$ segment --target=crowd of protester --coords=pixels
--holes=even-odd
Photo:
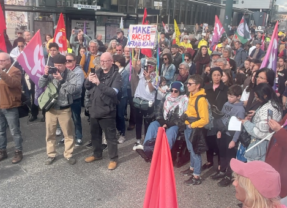
[[[19,123],[18,108],[21,104],[21,91],[27,87],[32,103],[30,122],[36,121],[40,109],[34,102],[35,84],[44,89],[51,82],[57,87],[58,97],[56,102],[48,112],[42,111],[42,120],[46,125],[46,142],[47,156],[46,165],[51,165],[56,159],[56,136],[64,135],[58,143],[65,146],[64,156],[69,164],[74,165],[77,161],[73,156],[74,145],[83,145],[81,110],[83,106],[90,123],[90,140],[86,146],[94,149],[92,155],[84,160],[88,163],[102,159],[103,150],[107,148],[110,160],[108,170],[114,170],[118,164],[118,145],[126,142],[125,133],[135,129],[135,142],[133,149],[148,162],[152,160],[153,150],[159,126],[165,128],[171,151],[179,135],[184,135],[186,147],[190,154],[190,164],[187,170],[181,172],[183,176],[191,176],[183,182],[187,185],[198,185],[202,183],[201,173],[214,166],[216,156],[216,172],[210,177],[221,187],[229,186],[234,178],[233,186],[238,187],[237,197],[247,207],[275,207],[278,202],[279,196],[283,198],[287,196],[287,139],[286,124],[287,73],[286,63],[287,59],[287,40],[283,34],[279,34],[279,48],[277,69],[260,68],[266,49],[261,50],[261,32],[252,35],[252,39],[245,44],[233,38],[232,30],[223,36],[213,52],[209,49],[209,32],[197,40],[194,35],[183,34],[179,43],[174,44],[170,34],[161,32],[158,45],[160,51],[158,64],[156,49],[152,57],[146,57],[139,48],[129,48],[123,31],[118,28],[116,37],[105,45],[102,41],[102,35],[97,35],[95,40],[80,31],[72,31],[69,43],[73,52],[65,55],[59,54],[59,47],[49,34],[45,35],[44,49],[46,56],[46,67],[43,75],[38,83],[33,83],[19,65],[11,66],[13,62],[29,42],[32,36],[27,30],[15,40],[10,54],[0,52],[0,161],[7,158],[6,148],[7,144],[6,128],[9,126],[15,145],[15,153],[12,163],[19,163],[23,157],[22,138]],[[230,131],[228,127],[230,119],[234,116],[242,123],[241,131]],[[203,165],[201,157],[205,153],[208,161]],[[50,73],[51,66],[58,70],[54,73]],[[259,184],[265,182],[271,185],[265,186]],[[274,135],[266,139],[273,130]],[[125,120],[130,120],[127,127]]]

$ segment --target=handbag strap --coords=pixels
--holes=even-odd
[[[206,97],[204,95],[201,95],[197,96],[197,97],[195,101],[195,108],[197,115],[197,119],[201,119],[199,118],[198,107],[198,102],[201,97]]]

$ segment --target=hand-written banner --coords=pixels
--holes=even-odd
[[[128,46],[131,48],[136,48],[134,47],[141,48],[149,48],[151,49],[155,47],[156,43],[157,25],[130,25],[129,29]]]

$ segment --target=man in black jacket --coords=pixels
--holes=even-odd
[[[116,30],[117,36],[116,36],[112,39],[115,39],[119,44],[123,46],[123,49],[126,45],[128,40],[124,35],[124,31],[121,29],[119,28]]]
[[[113,64],[113,59],[110,53],[106,52],[107,53],[103,53],[100,59],[101,68],[94,73],[90,73],[88,78],[85,82],[85,88],[91,92],[90,101],[91,106],[87,106],[90,114],[91,138],[94,150],[93,155],[85,159],[85,162],[89,163],[98,160],[102,160],[102,132],[104,132],[107,140],[109,157],[110,157],[110,162],[108,166],[108,170],[114,170],[117,166],[118,151],[116,133],[116,105],[118,101],[117,96],[120,92],[121,86],[121,76],[118,72],[118,68]]]
[[[182,54],[179,53],[179,46],[175,44],[171,46],[171,51],[173,59],[173,64],[174,64],[176,68],[176,72],[174,73],[178,74],[179,73],[178,69],[180,64],[183,62],[182,58]]]

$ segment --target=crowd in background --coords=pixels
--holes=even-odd
[[[83,137],[81,117],[81,108],[85,107],[85,112],[91,127],[90,133],[91,141],[86,145],[93,148],[93,154],[84,160],[88,163],[102,159],[102,151],[107,147],[110,159],[108,169],[113,170],[118,166],[118,144],[124,144],[126,131],[135,130],[135,144],[132,149],[140,154],[147,162],[151,161],[158,128],[165,127],[170,150],[180,136],[184,135],[186,146],[190,154],[190,164],[187,170],[181,172],[183,176],[191,176],[184,183],[189,186],[202,184],[201,173],[214,166],[214,159],[217,159],[216,171],[210,178],[217,180],[220,187],[225,187],[231,184],[233,179],[232,170],[236,172],[235,181],[242,184],[240,174],[248,178],[251,173],[244,174],[229,162],[236,158],[246,163],[244,169],[253,168],[247,164],[255,161],[263,161],[267,163],[258,163],[260,167],[275,169],[281,176],[281,189],[274,194],[265,194],[264,190],[253,184],[261,197],[261,203],[266,203],[266,207],[273,207],[278,201],[279,194],[283,198],[287,196],[287,153],[286,129],[287,79],[287,40],[284,33],[280,32],[277,69],[260,68],[270,39],[270,34],[266,34],[266,46],[262,47],[262,32],[251,32],[251,40],[244,44],[234,38],[234,34],[232,30],[222,36],[219,43],[211,50],[209,44],[211,33],[207,32],[203,37],[183,31],[178,44],[173,43],[172,34],[161,32],[157,46],[160,50],[159,64],[157,58],[157,50],[153,51],[153,57],[146,57],[139,48],[132,49],[127,46],[128,41],[123,31],[118,28],[116,37],[107,44],[102,43],[102,35],[98,34],[94,40],[79,30],[73,30],[68,45],[73,51],[64,56],[59,53],[59,46],[54,42],[51,35],[45,35],[44,50],[46,61],[45,72],[38,83],[33,83],[20,66],[15,65],[8,71],[13,62],[29,42],[32,36],[28,31],[20,31],[10,54],[0,53],[0,113],[0,161],[7,158],[6,145],[7,145],[6,128],[9,124],[15,144],[15,155],[12,162],[17,163],[23,159],[22,140],[16,107],[20,106],[21,90],[27,89],[32,102],[30,122],[36,121],[40,109],[34,102],[35,84],[44,89],[51,82],[57,87],[59,95],[55,105],[46,112],[42,109],[42,121],[46,123],[46,144],[48,157],[44,164],[51,165],[56,159],[56,136],[63,135],[59,143],[65,145],[64,156],[71,165],[75,164],[76,160],[73,156],[74,145],[81,146]],[[242,123],[241,131],[230,131],[228,127],[230,119],[234,116]],[[201,157],[205,153],[208,161],[203,165]],[[57,73],[50,73],[50,67],[56,67]],[[274,135],[267,139],[271,131],[275,131]],[[129,121],[127,127],[125,120]],[[253,183],[255,179],[249,178]],[[247,152],[252,146],[256,146]]]

